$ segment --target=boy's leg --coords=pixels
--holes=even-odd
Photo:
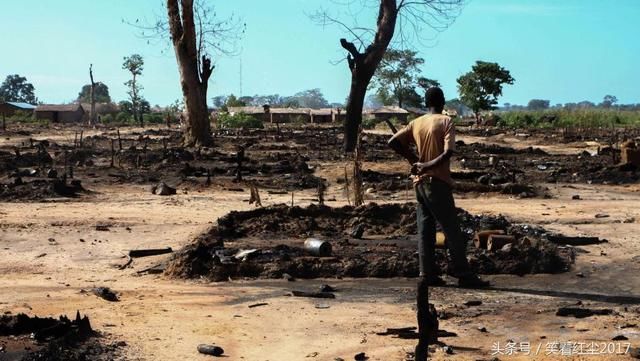
[[[433,278],[437,276],[435,266],[435,249],[436,231],[435,220],[429,208],[425,203],[425,194],[431,191],[428,190],[429,184],[421,183],[416,186],[417,206],[417,224],[419,239],[418,238],[419,267],[420,277],[424,277]]]
[[[436,219],[440,223],[447,240],[446,244],[449,250],[452,262],[453,274],[459,278],[459,284],[467,286],[477,286],[479,287],[488,286],[488,282],[482,281],[476,277],[475,273],[471,270],[466,256],[467,244],[467,239],[462,233],[458,220],[457,213],[453,196],[451,186],[445,182],[435,179],[432,183],[431,192],[427,201],[429,208]]]
[[[435,227],[435,220],[429,208],[426,203],[427,194],[430,193],[430,183],[423,182],[415,186],[417,201],[417,224],[419,236],[418,245],[419,243],[420,277],[417,286],[417,314],[419,341],[415,349],[415,357],[416,361],[427,361],[428,344],[437,341],[438,322],[435,308],[429,304],[428,296],[429,280],[435,277],[435,262],[434,258],[436,230]]]

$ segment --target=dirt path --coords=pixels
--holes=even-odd
[[[207,190],[167,197],[152,196],[144,186],[99,187],[95,199],[44,203],[1,203],[0,211],[0,311],[23,312],[40,315],[74,314],[77,309],[89,315],[96,329],[108,334],[109,339],[127,341],[126,356],[131,359],[158,360],[209,359],[196,353],[195,346],[200,343],[220,344],[232,360],[334,360],[337,356],[349,361],[358,352],[366,352],[372,360],[403,360],[416,341],[375,335],[389,327],[414,326],[414,280],[399,279],[381,280],[246,281],[242,280],[220,283],[173,280],[156,275],[137,275],[137,271],[161,261],[165,256],[135,260],[132,268],[121,270],[114,267],[127,261],[122,255],[129,249],[168,246],[179,248],[229,210],[248,209],[248,193]],[[441,328],[457,333],[458,337],[442,339],[455,350],[451,356],[438,349],[433,359],[491,359],[494,343],[530,342],[532,347],[552,341],[607,341],[623,333],[634,346],[638,346],[638,327],[615,328],[627,324],[638,324],[638,304],[640,300],[640,280],[635,276],[640,268],[635,255],[640,254],[636,221],[621,222],[640,218],[638,187],[553,186],[556,198],[521,200],[504,197],[481,197],[459,200],[458,205],[473,213],[502,213],[519,222],[530,222],[570,234],[587,234],[607,238],[610,242],[602,245],[581,247],[590,253],[580,254],[574,270],[563,275],[511,276],[493,276],[495,290],[477,291],[445,287],[432,290],[432,299],[439,309],[451,313],[453,317],[441,321]],[[556,317],[555,310],[561,305],[574,304],[578,300],[593,307],[613,308],[622,316],[598,316],[582,320]],[[336,300],[321,301],[284,296],[291,289],[312,290],[327,282],[339,290]],[[109,286],[120,294],[121,302],[110,303],[83,291],[97,286]],[[264,205],[290,201],[290,195],[263,195]],[[482,305],[468,308],[462,304],[471,299],[482,299]],[[295,196],[300,200],[313,197],[308,191]],[[96,224],[107,225],[110,231],[96,231]],[[266,306],[251,308],[247,305],[266,301]],[[502,359],[529,359],[521,354],[519,358],[497,355]],[[611,355],[597,358],[617,360],[622,356]],[[571,200],[572,194],[581,194],[582,201]],[[594,218],[596,213],[607,214],[606,218]]]

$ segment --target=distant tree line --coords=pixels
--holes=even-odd
[[[612,95],[605,95],[601,103],[595,103],[587,100],[579,102],[558,103],[553,105],[552,106],[550,100],[538,99],[531,99],[527,105],[518,105],[509,103],[505,103],[499,110],[508,111],[528,110],[565,109],[569,110],[588,109],[604,109],[627,110],[637,111],[640,110],[640,103],[636,104],[618,104],[618,100],[616,96]]]
[[[311,108],[315,109],[333,107],[343,107],[344,105],[340,103],[329,103],[319,88],[305,90],[297,93],[291,96],[282,96],[278,94],[265,95],[243,96],[238,97],[233,94],[216,96],[212,98],[212,102],[215,108],[222,109],[230,107],[253,106],[259,106],[268,105],[272,107],[299,108]]]

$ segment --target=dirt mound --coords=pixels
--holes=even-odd
[[[377,205],[372,203],[361,207],[348,206],[337,208],[313,205],[305,208],[282,205],[241,212],[232,212],[218,220],[218,225],[211,228],[174,257],[167,270],[170,275],[187,278],[204,276],[214,280],[226,280],[230,277],[250,277],[279,278],[286,274],[301,278],[330,277],[379,277],[418,276],[415,203]],[[459,208],[458,215],[464,235],[470,239],[478,229],[500,229],[515,237],[517,241],[509,247],[495,251],[477,249],[469,242],[468,254],[473,268],[480,273],[490,274],[501,273],[521,274],[534,273],[554,273],[567,271],[575,259],[572,249],[561,249],[546,240],[546,232],[543,228],[511,224],[505,217],[474,216]],[[303,243],[306,237],[316,237],[329,241],[334,249],[331,257],[311,257],[304,249]],[[437,261],[446,272],[446,252],[438,250]],[[356,227],[364,229],[361,237],[355,238],[350,235]]]
[[[541,197],[547,197],[546,192],[541,188],[526,184],[510,182],[509,178],[494,172],[469,171],[467,172],[453,172],[452,176],[455,182],[453,189],[455,193],[498,193],[512,195],[516,195],[522,198]],[[377,190],[388,191],[400,191],[414,188],[412,182],[406,174],[398,173],[384,173],[366,169],[362,173],[365,188],[373,188]],[[338,183],[345,182],[339,178]]]
[[[79,194],[86,192],[79,180],[73,180],[68,183],[60,179],[36,179],[26,182],[20,178],[16,178],[12,183],[0,184],[0,200],[7,202],[16,201],[37,201],[50,198],[55,198],[64,197],[71,198],[79,196]]]
[[[459,141],[456,143],[458,147],[457,151],[464,154],[468,153],[491,154],[497,155],[516,154],[545,155],[549,154],[543,150],[539,148],[529,147],[521,149],[516,149],[512,147],[498,145],[494,144],[474,143],[466,144],[461,141]]]
[[[59,319],[49,318],[30,317],[24,314],[0,316],[0,359],[4,360],[29,361],[50,361],[113,360],[118,352],[118,345],[104,345],[96,338],[98,334],[92,330],[89,319],[85,316],[81,318],[78,311],[75,319],[71,320],[63,315]]]

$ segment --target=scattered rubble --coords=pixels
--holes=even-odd
[[[114,360],[120,354],[120,343],[115,343],[108,345],[103,344],[94,330],[93,332],[88,316],[81,317],[78,311],[74,320],[62,315],[59,319],[49,318],[31,317],[24,314],[0,316],[0,359],[29,361],[33,360],[54,361]]]
[[[562,307],[557,310],[556,315],[558,316],[567,317],[571,316],[577,318],[585,318],[590,317],[596,315],[611,315],[615,312],[611,309],[594,309],[575,307]]]
[[[111,302],[117,302],[120,300],[119,299],[116,293],[109,288],[107,287],[96,287],[91,290],[95,295],[101,298]]]
[[[197,348],[198,352],[202,354],[214,356],[221,356],[224,354],[224,350],[220,347],[215,345],[203,344],[201,344],[197,346]]]
[[[415,277],[418,270],[415,205],[410,203],[380,205],[372,203],[359,207],[349,206],[334,208],[324,206],[294,207],[279,205],[240,212],[234,211],[219,219],[218,223],[174,256],[167,269],[167,274],[186,278],[203,276],[219,281],[234,277],[282,278],[285,274],[297,278],[336,277]],[[538,227],[511,224],[505,217],[476,216],[459,209],[459,218],[464,233],[470,240],[478,229],[499,229],[517,240],[510,246],[493,251],[477,248],[470,242],[468,252],[471,266],[478,272],[487,274],[504,273],[517,274],[566,272],[576,257],[572,247],[561,247],[547,241],[547,231]],[[304,239],[310,237],[331,240],[332,250],[331,256],[310,255],[304,248]],[[350,238],[351,229],[357,224],[363,224],[366,230],[360,239]],[[437,250],[436,259],[442,270],[447,271],[446,252]],[[243,249],[255,250],[240,260],[233,256]]]

